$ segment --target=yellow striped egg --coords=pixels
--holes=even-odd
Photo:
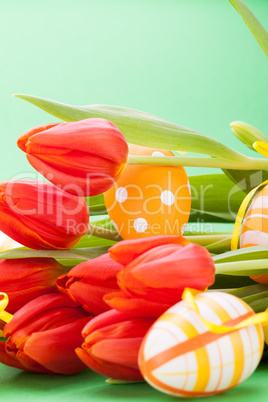
[[[217,334],[209,331],[198,314],[185,301],[181,301],[163,314],[153,325],[147,333],[144,339],[139,352],[139,366],[142,374],[147,382],[156,389],[165,393],[182,397],[196,397],[212,395],[223,392],[243,382],[254,372],[262,356],[264,342],[261,324],[251,325],[242,329],[222,334]],[[247,304],[233,295],[219,292],[207,292],[196,295],[195,300],[200,313],[205,319],[217,325],[234,326],[246,318],[255,314]]]
[[[268,185],[263,188],[253,200],[250,205],[244,218],[240,238],[240,248],[250,247],[251,246],[268,245]],[[268,275],[260,275],[256,276],[251,276],[251,278],[260,283],[268,284]]]

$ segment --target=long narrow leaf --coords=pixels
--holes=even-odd
[[[268,246],[263,245],[261,246],[255,246],[239,249],[232,251],[216,256],[213,257],[215,264],[232,262],[239,261],[245,261],[260,260],[267,259],[267,267],[268,265]]]
[[[247,194],[249,192],[254,188],[266,180],[268,180],[268,172],[263,170],[258,171],[250,170],[249,171],[245,170],[231,170],[223,169],[224,174],[235,184],[242,190]]]
[[[248,276],[268,274],[268,262],[267,258],[265,259],[251,260],[243,261],[239,261],[220,263],[216,264],[216,274],[223,274],[240,276]]]
[[[53,258],[59,260],[65,260],[69,259],[81,261],[89,260],[97,257],[107,252],[108,248],[106,247],[97,247],[95,248],[80,248],[69,250],[42,250],[20,249],[16,249],[5,251],[0,253],[0,259],[7,259],[28,258]]]
[[[241,16],[251,32],[255,38],[265,54],[268,58],[268,33],[258,20],[246,5],[240,0],[229,0],[230,2],[238,12]]]
[[[65,121],[76,121],[88,118],[104,118],[114,123],[125,136],[128,142],[134,144],[158,148],[178,150],[213,156],[224,157],[225,159],[240,160],[245,160],[246,157],[235,151],[218,141],[193,130],[181,126],[167,121],[152,115],[133,109],[122,107],[103,105],[73,106],[61,103],[47,99],[30,95],[20,94],[14,95],[25,100],[44,110],[52,115]]]

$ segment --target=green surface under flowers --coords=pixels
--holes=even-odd
[[[26,401],[30,402],[43,401],[57,402],[61,401],[70,402],[76,401],[83,402],[132,402],[141,401],[156,402],[175,401],[174,397],[166,395],[155,390],[145,383],[120,385],[111,385],[104,382],[105,378],[88,370],[76,375],[70,376],[56,376],[41,374],[27,373],[0,365],[0,378],[1,400],[8,402],[17,402]],[[263,402],[267,400],[267,382],[268,362],[264,361],[260,365],[255,373],[245,382],[238,387],[223,394],[209,397],[209,402],[253,402]],[[195,400],[205,400],[199,398]]]

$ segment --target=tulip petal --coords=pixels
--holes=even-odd
[[[140,255],[149,250],[156,247],[167,244],[175,244],[179,245],[184,246],[190,243],[188,240],[181,236],[169,235],[163,235],[159,236],[154,236],[145,238],[125,240],[119,242],[111,247],[109,250],[110,255],[114,260],[123,265],[127,265]]]
[[[23,151],[26,152],[26,144],[29,138],[35,134],[44,131],[49,130],[49,129],[58,125],[63,124],[61,123],[52,123],[50,124],[46,124],[35,127],[27,131],[22,135],[19,138],[17,142],[18,147]]]
[[[92,260],[83,262],[70,270],[68,274],[62,275],[57,279],[57,286],[60,292],[69,296],[76,304],[81,305],[86,310],[92,314],[97,315],[105,311],[109,310],[109,306],[103,301],[103,296],[108,293],[118,290],[118,287],[116,277],[117,273],[122,269],[122,266],[110,258],[109,254],[105,254]]]
[[[145,327],[150,319],[152,324],[154,322],[154,318],[146,317],[147,318],[141,317],[142,318],[137,317],[133,317],[130,313],[122,313],[115,310],[111,310],[101,314],[90,321],[83,329],[82,334],[85,339],[88,335],[88,334],[103,328],[104,327],[113,326],[118,328],[119,333],[123,334],[123,330],[126,335],[128,329],[130,334],[133,338],[134,331],[136,335],[138,333],[133,330],[133,325],[127,326],[122,327],[121,322],[133,322],[133,318],[135,321],[135,326],[140,328],[145,325]]]
[[[44,295],[37,298],[28,303],[15,313],[12,320],[7,324],[5,325],[4,332],[4,337],[8,337],[13,333],[21,328],[23,328],[25,324],[29,324],[32,320],[35,321],[38,314],[51,310],[52,311],[59,308],[71,308],[75,307],[74,311],[79,315],[79,311],[76,312],[76,306],[68,297],[61,294],[47,294],[49,295]],[[48,321],[47,317],[44,318]]]
[[[46,293],[56,293],[57,289],[55,283],[58,275],[65,271],[65,267],[60,264],[55,259],[40,258],[27,258],[23,259],[16,259],[0,260],[0,288],[3,292],[7,293],[9,298],[8,311],[12,314],[31,300]]]
[[[22,243],[27,247],[34,249],[39,249],[43,248],[50,249],[57,249],[57,247],[41,238],[38,234],[30,230],[9,213],[5,211],[1,210],[0,230],[17,242]]]
[[[19,369],[29,371],[34,371],[31,367],[31,369],[24,366],[18,359],[11,356],[6,352],[5,346],[5,342],[0,342],[0,362],[10,367],[18,368]],[[44,368],[42,372],[42,368],[41,367],[41,371],[36,370],[37,372],[41,372],[48,373],[48,370],[45,369]]]
[[[55,373],[62,374],[74,374],[87,368],[77,357],[75,353],[75,348],[79,346],[83,339],[81,333],[82,329],[91,318],[92,317],[86,317],[72,323],[50,330],[32,334],[26,342],[24,348],[24,353],[47,369]]]
[[[102,156],[103,158],[111,160],[118,164],[125,163],[128,152],[128,147],[124,137],[115,125],[106,119],[96,118],[92,118],[73,122],[64,123],[44,132],[37,133],[30,138],[32,143],[49,148],[53,152],[53,147],[64,147],[65,149],[81,151],[82,150],[91,154]]]
[[[170,306],[170,304],[160,303],[155,302],[145,299],[127,295],[122,292],[115,293],[111,293],[104,296],[104,301],[112,308],[120,312],[129,314],[133,314],[134,316],[147,317],[153,317],[157,318],[167,310]],[[178,294],[178,302],[180,298]]]
[[[33,181],[22,181],[20,182],[10,181],[0,183],[0,209],[1,213],[0,222],[0,229],[15,240],[31,248],[38,249],[68,249],[74,246],[87,231],[89,215],[87,204],[83,198],[76,197],[48,183]]]
[[[138,370],[138,356],[139,348],[141,344],[143,337],[137,337],[133,338],[124,338],[119,341],[116,339],[106,339],[93,345],[90,350],[90,353],[92,357],[99,361],[108,362],[116,365],[118,364],[124,366],[133,368]]]
[[[192,281],[200,286],[204,288],[214,283],[215,269],[214,263],[208,251],[201,246],[192,243],[182,248],[178,248],[173,246],[158,247],[152,254],[150,251],[143,255],[131,265],[128,266],[117,275],[124,282],[123,276],[130,272],[133,278],[141,282],[147,286],[158,288],[181,288],[186,286],[190,287],[194,287]],[[162,255],[157,255],[158,250]]]
[[[78,265],[71,269],[67,275],[70,277],[81,278],[89,280],[95,283],[103,283],[103,281],[108,282],[106,281],[114,280],[118,272],[122,269],[122,265],[119,264],[112,259],[108,253],[106,253],[95,259],[88,261],[86,261]]]
[[[128,367],[106,363],[104,365],[99,362],[92,357],[89,353],[81,348],[77,348],[75,351],[77,355],[89,368],[98,373],[104,376],[129,381],[143,381],[143,378],[139,370]]]
[[[104,173],[102,174],[98,172],[89,174],[87,178],[76,176],[71,176],[64,172],[60,171],[49,164],[46,163],[39,158],[33,155],[27,154],[27,158],[32,167],[38,171],[51,182],[56,185],[60,183],[63,189],[74,195],[82,197],[86,197],[98,195],[106,191],[115,184],[117,177],[115,178],[108,173]]]
[[[68,288],[66,294],[73,300],[80,305],[87,311],[93,315],[97,315],[103,313],[111,308],[103,301],[103,296],[118,288],[114,287],[114,288],[109,287],[92,285],[88,283],[81,281],[74,281]]]

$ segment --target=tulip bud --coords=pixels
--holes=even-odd
[[[181,300],[181,296],[185,287],[191,287],[199,290],[203,290],[212,285],[215,279],[215,268],[214,263],[208,251],[203,247],[193,243],[183,246],[176,244],[167,244],[159,246],[145,252],[135,259],[121,270],[117,276],[119,288],[123,291],[120,293],[115,293],[104,296],[105,302],[115,309],[122,312],[131,312],[142,316],[150,314],[157,317],[170,307]]]
[[[187,239],[181,236],[175,235],[160,235],[158,236],[151,236],[146,238],[132,239],[121,241],[109,248],[109,253],[112,258],[119,263],[123,265],[127,265],[140,255],[149,250],[162,245],[169,244],[175,244],[179,247],[180,246],[182,247],[190,243]]]
[[[26,258],[24,259],[14,259],[0,260],[0,289],[8,295],[9,300],[8,311],[13,314],[23,306],[33,299],[44,294],[57,292],[56,281],[57,277],[65,271],[65,267],[60,264],[54,259],[42,258]]]
[[[51,182],[62,187],[67,192],[80,196],[92,196],[100,194],[104,192],[110,188],[118,178],[123,170],[127,161],[128,151],[128,146],[124,136],[120,132],[115,125],[107,120],[98,118],[93,118],[74,122],[64,123],[57,123],[36,127],[26,132],[19,138],[17,143],[20,149],[26,152],[28,160],[32,166]]]
[[[240,121],[237,121],[230,123],[231,128],[233,132],[239,140],[243,142],[247,147],[253,150],[254,150],[253,144],[257,141],[260,141],[268,143],[268,140],[263,133],[261,133],[258,129],[251,125],[247,123]]]
[[[74,196],[63,191],[55,186],[48,183],[35,181],[22,181],[20,182],[11,181],[0,183],[0,230],[18,242],[33,249],[70,249],[87,233],[89,214],[87,204],[83,198]]]
[[[12,319],[4,328],[4,336],[9,338],[5,343],[0,343],[0,362],[10,366],[19,368],[23,370],[37,372],[55,374],[73,374],[83,370],[87,367],[76,357],[75,348],[79,346],[83,339],[81,333],[82,329],[91,318],[82,308],[76,306],[68,297],[58,294],[47,294],[39,297],[33,300],[16,312]]]
[[[77,347],[76,352],[79,358],[91,369],[102,375],[116,379],[130,381],[144,381],[138,367],[138,354],[141,343],[146,333],[155,320],[155,318],[149,317],[132,317],[112,310],[98,316],[91,320],[85,327],[82,332],[84,339],[81,349]]]
[[[84,309],[94,315],[97,315],[111,309],[103,300],[103,296],[110,292],[119,290],[116,277],[116,276],[123,266],[113,260],[107,253],[97,258],[79,264],[68,272],[69,273],[60,276],[57,281],[58,290],[62,293],[70,297],[77,305],[81,305]]]

